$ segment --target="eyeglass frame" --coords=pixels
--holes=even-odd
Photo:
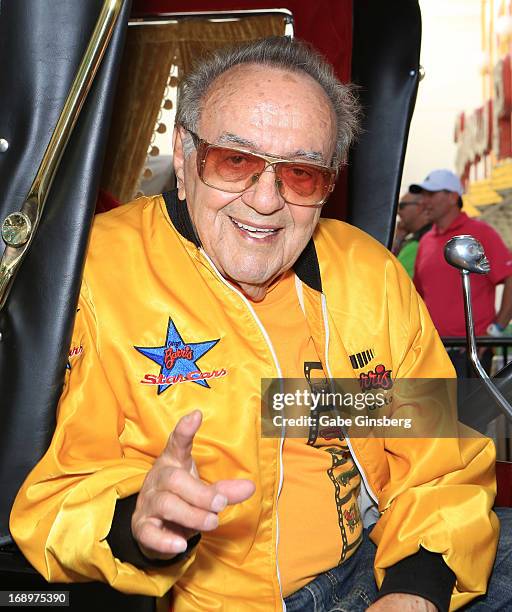
[[[413,205],[417,206],[420,203],[417,201],[412,201],[410,202],[399,202],[397,207],[398,211],[399,211],[403,210],[406,206]]]
[[[220,144],[212,143],[200,138],[200,136],[185,126],[180,126],[190,134],[197,152],[196,164],[198,176],[203,183],[210,187],[223,191],[225,191],[210,184],[203,178],[204,168],[209,147],[225,148],[237,152],[249,154],[262,159],[267,163],[258,177],[258,181],[267,168],[281,162],[293,163],[294,160],[292,160],[271,155],[266,155],[242,148],[236,147],[231,147]],[[311,204],[298,204],[284,200],[290,205],[305,208],[322,208],[329,196],[333,192],[338,173],[337,169],[322,165],[300,161],[295,163],[312,166],[327,171],[331,176],[331,182],[324,197],[319,203]],[[242,194],[251,188],[252,184],[240,191],[226,192],[233,193]],[[282,197],[279,187],[277,184],[278,194]],[[276,184],[281,181],[276,177]],[[257,183],[256,180],[253,185]]]

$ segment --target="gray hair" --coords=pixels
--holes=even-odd
[[[239,64],[257,64],[309,75],[322,87],[330,101],[335,112],[337,125],[336,145],[332,163],[335,168],[345,162],[349,147],[360,131],[359,121],[360,113],[360,105],[354,93],[354,86],[350,84],[342,84],[335,75],[332,67],[322,55],[302,41],[289,39],[285,37],[271,37],[217,50],[199,61],[194,68],[183,80],[180,86],[175,123],[196,132],[201,114],[204,97],[212,83],[223,73]]]

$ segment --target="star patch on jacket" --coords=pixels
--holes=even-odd
[[[165,342],[162,346],[154,347],[147,347],[133,346],[136,350],[159,365],[160,365],[160,375],[146,374],[140,382],[146,384],[158,386],[157,392],[158,396],[174,384],[185,382],[193,382],[206,388],[210,388],[206,378],[217,378],[228,374],[225,369],[202,372],[196,362],[218,343],[219,339],[200,342],[185,342],[169,316]]]

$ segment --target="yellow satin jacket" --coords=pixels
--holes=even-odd
[[[11,516],[11,533],[30,562],[50,581],[101,580],[124,592],[160,596],[173,586],[174,610],[266,611],[283,609],[276,554],[279,522],[287,519],[276,512],[281,483],[281,439],[261,437],[260,379],[278,377],[280,372],[270,340],[247,299],[220,275],[196,240],[185,205],[168,195],[140,199],[96,218],[86,263],[65,383],[58,409],[58,422],[50,448],[26,480],[17,497]],[[348,440],[364,484],[359,502],[366,524],[378,521],[371,537],[378,545],[374,571],[380,585],[387,568],[422,548],[441,554],[458,577],[450,608],[454,610],[485,591],[497,546],[498,521],[491,509],[495,497],[494,444],[483,437],[423,439],[365,437]],[[386,249],[360,230],[335,220],[321,220],[311,241],[295,265],[297,291],[325,372],[336,378],[355,378],[382,363],[394,378],[453,378],[454,371],[424,306],[403,269]],[[193,455],[203,481],[246,477],[256,482],[256,492],[250,499],[221,512],[219,529],[204,535],[191,557],[181,563],[142,571],[115,558],[106,541],[117,500],[136,493],[179,418],[197,407],[203,412],[203,423],[195,439]],[[183,351],[188,351],[188,368],[178,368]]]

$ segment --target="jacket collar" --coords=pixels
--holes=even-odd
[[[169,217],[176,230],[186,239],[191,242],[198,248],[202,246],[194,227],[188,211],[186,201],[179,201],[177,195],[177,190],[173,190],[163,194],[164,199]],[[294,271],[302,282],[311,288],[322,293],[322,284],[319,263],[313,239],[311,239],[293,266]]]

